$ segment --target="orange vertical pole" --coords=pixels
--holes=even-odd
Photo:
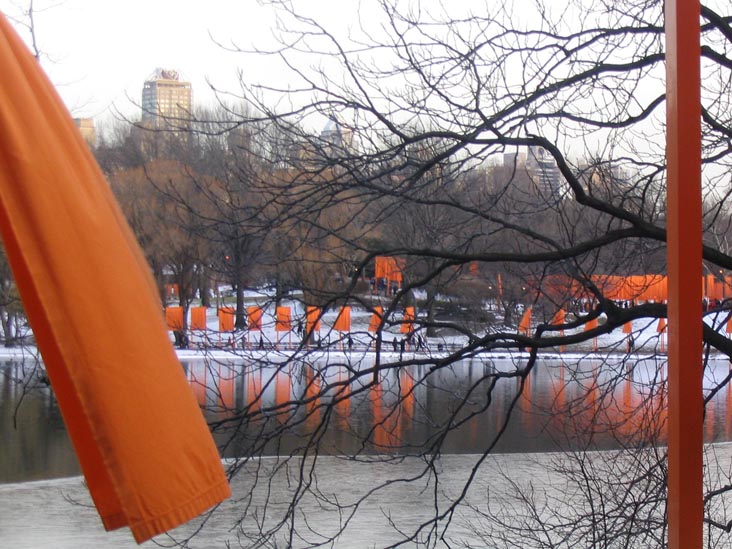
[[[668,320],[669,326],[668,351],[669,356],[668,387],[669,430],[668,445],[668,549],[701,549],[703,541],[703,464],[702,449],[703,437],[702,370],[702,329],[700,280],[702,276],[701,164],[700,85],[700,0],[666,0],[665,9],[666,40],[667,158],[667,244],[669,284]]]

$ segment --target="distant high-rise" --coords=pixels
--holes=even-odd
[[[531,146],[524,150],[519,150],[503,153],[503,166],[513,172],[526,174],[532,184],[532,192],[538,200],[545,204],[554,204],[561,200],[564,190],[564,179],[553,156],[545,148],[538,146]]]
[[[540,194],[544,199],[553,202],[557,201],[561,195],[561,185],[562,177],[558,167],[554,158],[547,150],[539,146],[531,146],[528,150],[526,165],[530,175],[534,181]]]
[[[144,84],[142,94],[142,126],[153,129],[180,130],[187,129],[190,125],[190,120],[192,113],[192,88],[190,83],[181,81],[177,71],[158,68]]]
[[[96,144],[96,131],[94,121],[92,118],[73,118],[74,122],[81,134],[84,139],[90,147],[94,147]]]

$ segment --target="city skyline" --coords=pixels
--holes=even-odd
[[[94,118],[98,125],[111,118],[134,119],[140,112],[140,89],[147,77],[158,67],[176,70],[195,90],[194,107],[216,105],[217,96],[212,87],[221,92],[225,101],[234,102],[241,91],[240,81],[250,85],[263,84],[289,90],[292,75],[277,55],[265,55],[281,47],[272,35],[288,32],[278,24],[276,10],[257,0],[218,0],[213,7],[190,1],[159,0],[153,3],[136,0],[121,3],[86,0],[34,0],[36,43],[42,55],[41,63],[74,118]],[[344,39],[350,38],[351,30],[358,34],[361,25],[379,27],[381,17],[376,5],[362,5],[358,0],[348,0],[334,4],[296,2],[308,16],[317,17],[329,31]],[[0,0],[0,12],[6,15],[28,45],[32,42],[23,12],[28,0]],[[256,55],[247,55],[237,50],[262,52]]]
[[[238,2],[234,0],[220,0],[214,9],[202,9],[197,4],[164,0],[150,4],[135,0],[123,4],[91,2],[87,0],[67,0],[61,3],[35,2],[35,25],[38,48],[42,54],[41,63],[73,116],[77,118],[93,118],[98,121],[120,114],[132,118],[139,117],[141,102],[140,90],[152,72],[159,67],[174,69],[196,90],[195,105],[215,104],[216,98],[211,86],[229,92],[236,91],[242,57],[223,48],[237,38],[241,47],[251,46],[247,37],[255,37],[254,28],[259,26],[261,35],[266,32],[267,24],[261,24],[263,15],[255,2]],[[26,43],[30,43],[30,33],[22,26],[27,22],[20,10],[23,4],[10,0],[0,0],[0,11],[10,18],[14,26]],[[258,71],[249,60],[249,73]]]

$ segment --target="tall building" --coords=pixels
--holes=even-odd
[[[142,94],[142,126],[150,129],[185,130],[190,126],[190,120],[192,112],[192,88],[189,82],[181,81],[178,71],[158,68],[144,84]]]
[[[543,198],[552,202],[556,202],[561,198],[562,190],[561,184],[562,180],[561,174],[554,158],[547,150],[539,146],[532,146],[528,148],[528,153],[526,163],[527,169],[539,192]]]
[[[89,146],[93,148],[96,144],[96,131],[94,121],[92,118],[73,118],[74,122],[80,132],[82,136]]]
[[[552,155],[541,146],[531,146],[525,151],[508,152],[503,155],[503,166],[525,172],[533,183],[534,191],[537,195],[537,199],[550,203],[556,203],[561,199],[563,192],[563,179],[558,167]]]

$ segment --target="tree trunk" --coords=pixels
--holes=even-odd
[[[244,299],[244,284],[240,283],[237,283],[236,288],[236,313],[235,328],[242,330],[246,328],[246,313]]]
[[[427,301],[426,305],[427,311],[427,316],[426,320],[428,325],[426,333],[427,337],[435,337],[437,334],[436,328],[432,324],[434,323],[436,312],[436,300],[437,290],[434,285],[429,285],[427,288]]]

